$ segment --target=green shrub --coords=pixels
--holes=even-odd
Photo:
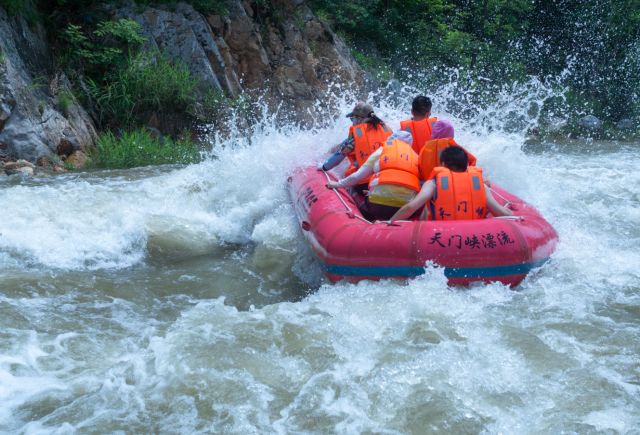
[[[64,161],[62,165],[64,169],[65,170],[71,172],[75,171],[76,169],[76,167],[72,163],[68,161]]]
[[[102,21],[97,24],[96,29],[91,32],[86,32],[81,26],[70,24],[65,28],[62,34],[68,45],[62,60],[68,66],[83,69],[89,76],[99,77],[103,80],[108,80],[113,73],[126,65],[132,53],[144,43],[146,39],[142,34],[140,25],[135,21],[128,19],[120,19],[116,21]]]
[[[490,103],[494,84],[510,84],[526,81],[533,75],[544,81],[552,77],[580,98],[566,101],[566,105],[575,112],[588,111],[604,119],[640,118],[637,90],[640,86],[640,51],[638,47],[640,23],[640,0],[602,0],[595,2],[576,0],[551,1],[499,0],[470,1],[466,0],[308,0],[310,5],[322,20],[329,23],[338,34],[346,36],[351,46],[358,51],[353,55],[364,68],[371,68],[371,61],[361,54],[375,53],[389,64],[399,78],[425,89],[425,81],[438,81],[443,72],[453,71],[470,84],[473,90],[483,92],[482,100]]]
[[[69,110],[74,103],[75,99],[74,94],[68,91],[63,91],[58,94],[57,99],[57,104],[58,108],[66,118],[69,114]]]
[[[170,164],[184,164],[195,163],[201,160],[201,149],[192,142],[184,140],[173,141],[167,137],[163,138],[155,138],[147,130],[139,129],[117,136],[111,132],[104,133],[97,139],[96,144],[88,153],[91,160],[90,166],[102,168],[127,168],[151,165]]]
[[[64,39],[68,44],[64,63],[69,67],[82,72],[84,76],[85,103],[90,108],[100,127],[106,129],[122,127],[129,130],[135,126],[143,124],[151,115],[174,114],[184,117],[189,116],[195,102],[198,83],[184,63],[171,61],[167,56],[157,53],[150,54],[137,52],[139,48],[145,41],[138,23],[132,20],[122,19],[115,21],[100,21],[94,30],[90,31],[70,23],[63,32]]]
[[[362,68],[371,73],[379,80],[387,81],[393,78],[393,72],[386,61],[379,57],[368,55],[356,49],[352,49],[351,52],[355,59]]]
[[[197,80],[193,78],[188,68],[184,64],[175,63],[165,56],[161,55],[154,57],[148,54],[139,54],[129,58],[127,65],[122,69],[113,72],[112,76],[108,82],[102,83],[89,79],[88,83],[89,93],[99,118],[99,123],[106,126],[119,126],[130,127],[143,121],[143,117],[151,113],[187,113],[195,101],[196,95]]]

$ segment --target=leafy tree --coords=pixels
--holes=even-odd
[[[640,86],[640,0],[598,0],[587,2],[580,0],[369,0],[342,1],[338,0],[311,0],[314,9],[356,48],[360,56],[380,58],[394,68],[397,75],[406,78],[405,72],[417,69],[424,71],[436,70],[428,80],[437,82],[442,68],[457,68],[461,80],[467,80],[478,93],[484,86],[490,93],[493,83],[506,83],[522,80],[528,75],[558,79],[569,89],[568,100],[574,112],[590,112],[605,118],[640,117],[638,90]],[[485,85],[479,86],[481,76]]]
[[[69,65],[84,70],[89,76],[102,76],[106,79],[118,69],[126,65],[128,58],[146,39],[142,34],[140,26],[137,22],[127,19],[120,19],[116,21],[103,21],[98,23],[95,29],[88,35],[79,25],[69,24],[62,34],[68,43],[65,60]]]

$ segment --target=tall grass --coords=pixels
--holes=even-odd
[[[147,130],[139,129],[117,136],[112,132],[103,133],[97,140],[95,147],[90,150],[91,166],[102,168],[129,168],[142,166],[168,164],[184,164],[195,163],[201,160],[201,151],[198,145],[186,140],[179,140],[175,141],[168,138],[159,139],[152,136]]]
[[[98,113],[100,124],[107,126],[119,126],[130,127],[143,122],[142,118],[152,113],[186,113],[195,102],[197,81],[184,64],[171,61],[168,57],[161,55],[153,56],[142,53],[131,58],[123,70],[112,72],[111,78],[107,83],[101,84],[94,81],[89,81],[90,93]]]

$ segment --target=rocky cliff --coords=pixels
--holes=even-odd
[[[0,161],[14,160],[23,158],[34,162],[40,160],[43,164],[48,157],[60,155],[65,157],[93,142],[96,132],[91,120],[85,111],[74,99],[67,79],[64,74],[54,69],[54,62],[45,37],[45,33],[40,25],[29,26],[21,17],[9,17],[0,7]]]
[[[145,49],[164,52],[174,59],[179,59],[187,65],[194,76],[199,78],[202,86],[215,88],[232,98],[244,94],[259,96],[273,109],[286,108],[287,115],[301,121],[313,119],[318,101],[323,101],[332,84],[343,83],[357,87],[363,85],[363,73],[342,41],[300,0],[278,0],[270,2],[267,9],[263,2],[226,0],[226,14],[203,16],[186,3],[169,6],[150,6],[143,9],[133,3],[108,10],[114,18],[132,18],[140,24],[147,40]],[[7,160],[23,159],[41,162],[67,156],[91,144],[97,135],[92,119],[73,97],[69,82],[63,73],[57,69],[41,25],[30,26],[20,17],[9,17],[0,7],[0,159]]]
[[[290,109],[292,115],[299,120],[309,119],[313,114],[314,104],[322,98],[332,83],[348,84],[358,87],[363,85],[363,73],[345,45],[326,24],[319,20],[302,0],[277,0],[269,2],[269,6],[262,6],[265,2],[226,0],[226,15],[202,16],[186,3],[179,3],[174,7],[149,7],[140,13],[135,5],[114,9],[115,17],[133,19],[141,25],[148,40],[147,49],[160,50],[186,63],[194,75],[207,86],[215,87],[231,97],[236,97],[242,92],[263,96],[273,109],[281,103]]]

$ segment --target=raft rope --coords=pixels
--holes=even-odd
[[[340,194],[336,188],[331,188],[345,207],[346,209],[346,213],[350,216],[348,217],[356,218],[368,224],[374,224],[363,217],[355,213],[354,212],[350,206],[345,202],[343,197]],[[327,181],[331,181],[331,179],[328,174],[327,171],[322,170],[322,171],[327,179]]]
[[[524,220],[524,216],[518,215],[514,215],[510,216],[500,216],[494,217],[495,219],[512,220]],[[496,195],[505,201],[504,205],[502,206],[507,207],[512,203],[512,202],[496,191],[493,188],[489,187],[489,189],[492,193]]]

